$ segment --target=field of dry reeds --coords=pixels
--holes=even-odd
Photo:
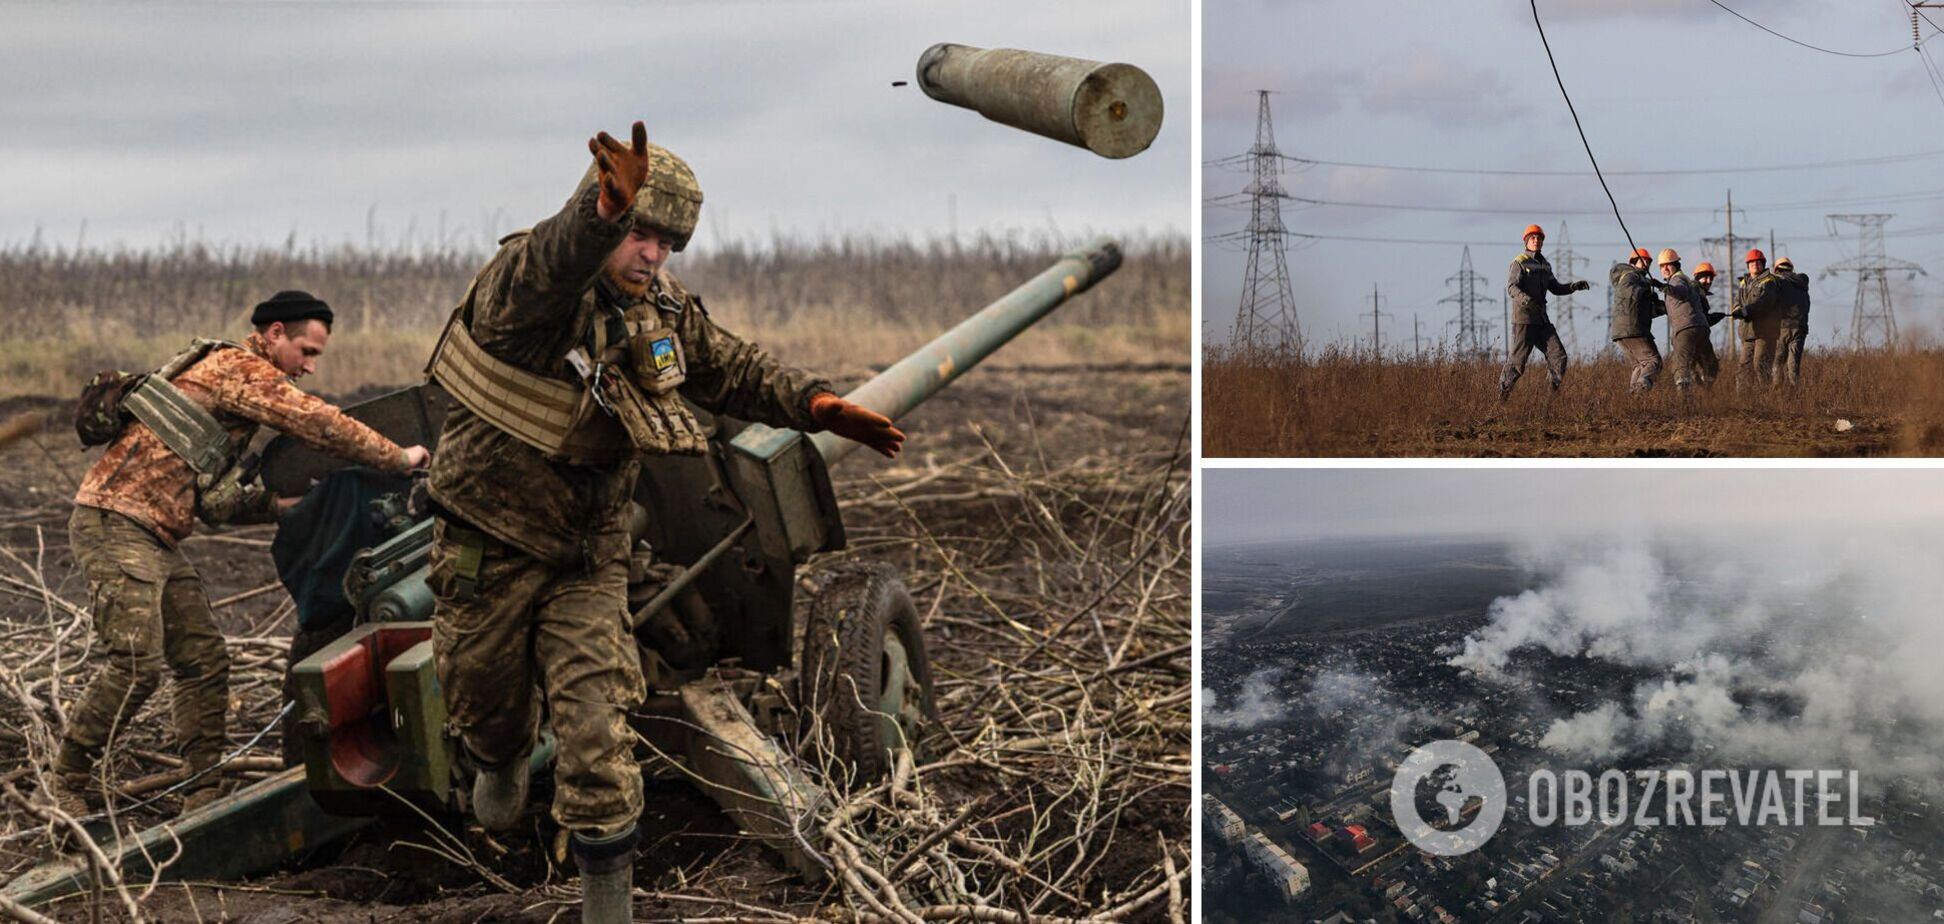
[[[1331,350],[1299,356],[1251,355],[1219,349],[1208,352],[1203,363],[1203,449],[1206,456],[1625,456],[1629,457],[1934,455],[1944,451],[1944,350],[1908,350],[1889,353],[1818,349],[1811,345],[1799,387],[1738,386],[1735,360],[1723,356],[1720,380],[1710,389],[1683,396],[1674,387],[1670,369],[1646,395],[1628,394],[1629,366],[1612,354],[1570,365],[1563,389],[1552,393],[1537,354],[1509,400],[1499,401],[1497,385],[1503,362],[1433,353],[1419,359],[1372,360],[1368,354]]]
[[[146,368],[163,360],[194,336],[243,337],[251,305],[280,289],[305,289],[333,304],[338,317],[330,349],[308,388],[332,395],[417,381],[439,328],[491,251],[459,247],[379,248],[351,245],[237,246],[181,239],[145,250],[65,247],[38,238],[0,247],[0,395],[71,396],[97,370]],[[810,242],[791,238],[694,246],[669,264],[721,323],[790,362],[836,373],[884,366],[1041,270],[1073,244],[1041,236],[956,241],[854,238]],[[1118,273],[1011,344],[996,362],[1012,365],[1187,363],[1191,344],[1189,246],[1180,236],[1123,240],[1127,259]]]

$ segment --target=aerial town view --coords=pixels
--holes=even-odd
[[[1944,812],[1940,808],[1944,706],[1931,660],[1944,636],[1932,606],[1944,582],[1920,549],[1937,547],[1939,491],[1923,491],[1926,472],[1873,472],[1872,485],[1811,471],[1431,470],[1209,471],[1205,476],[1202,892],[1204,921],[1439,922],[1639,921],[1690,922],[1908,922],[1932,920],[1944,907]],[[1462,853],[1421,846],[1406,834],[1413,811],[1435,829],[1475,828],[1491,797],[1400,771],[1430,742],[1472,746],[1503,775],[1502,826]],[[1597,809],[1575,822],[1571,778],[1600,778]],[[1796,497],[1786,528],[1743,500],[1755,496]],[[1712,805],[1691,785],[1706,782]]]

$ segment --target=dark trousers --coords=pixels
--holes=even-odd
[[[1567,365],[1567,353],[1554,325],[1548,321],[1529,323],[1513,323],[1508,361],[1501,376],[1501,397],[1508,395],[1521,377],[1528,358],[1534,349],[1543,350],[1553,389],[1562,385]]]

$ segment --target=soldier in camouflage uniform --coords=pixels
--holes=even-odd
[[[90,653],[100,668],[71,714],[56,762],[53,798],[65,810],[78,815],[87,812],[91,774],[107,743],[120,732],[159,686],[165,663],[172,673],[175,735],[188,771],[202,775],[220,760],[225,749],[229,659],[200,579],[177,545],[191,534],[196,516],[215,520],[189,462],[168,447],[153,429],[138,420],[130,422],[85,474],[69,524],[71,549],[89,585],[94,637]],[[182,393],[212,414],[228,435],[232,455],[249,444],[259,425],[269,426],[326,451],[376,468],[403,473],[427,461],[424,447],[404,449],[320,399],[296,388],[291,379],[311,372],[328,341],[331,314],[327,305],[303,293],[285,292],[260,305],[251,319],[258,329],[242,345],[220,345],[170,380]],[[274,520],[280,501],[260,489],[220,514],[232,523]],[[183,809],[190,811],[219,795],[217,776],[208,773],[191,784]]]
[[[1507,289],[1512,321],[1507,362],[1500,380],[1500,399],[1506,399],[1519,379],[1533,349],[1542,349],[1546,358],[1553,390],[1562,386],[1567,364],[1567,352],[1546,311],[1546,295],[1564,295],[1590,288],[1590,282],[1580,280],[1567,284],[1558,281],[1542,251],[1545,232],[1537,224],[1526,227],[1524,235],[1525,250],[1510,263]]]
[[[699,217],[702,194],[687,163],[647,139],[639,121],[627,146],[602,133],[588,143],[597,160],[559,213],[510,238],[476,278],[432,362],[432,373],[459,401],[445,423],[428,485],[437,517],[430,583],[436,596],[434,652],[453,733],[475,773],[472,802],[476,818],[489,829],[508,829],[520,819],[543,702],[558,744],[552,816],[569,832],[582,879],[584,921],[626,920],[642,794],[627,715],[646,692],[626,603],[629,547],[625,516],[643,456],[705,451],[698,426],[680,398],[715,412],[806,431],[828,429],[894,457],[905,438],[886,418],[837,398],[826,380],[783,365],[719,327],[663,264],[688,242]],[[555,416],[531,412],[535,401],[557,403]],[[671,372],[679,386],[657,392]]]

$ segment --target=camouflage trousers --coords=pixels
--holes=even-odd
[[[57,762],[57,771],[71,779],[89,774],[109,740],[121,732],[159,686],[165,663],[174,677],[173,714],[176,740],[189,770],[198,772],[220,761],[226,746],[229,656],[198,574],[178,550],[166,546],[147,529],[117,512],[78,505],[69,521],[70,546],[89,586],[93,631],[90,655],[100,666],[78,705],[71,712]]]
[[[1711,386],[1719,374],[1719,362],[1710,340],[1708,327],[1694,326],[1673,332],[1671,348],[1673,372],[1676,386],[1684,392],[1693,384]]]
[[[1629,391],[1635,393],[1645,392],[1651,389],[1662,368],[1662,360],[1652,335],[1619,339],[1616,344],[1633,365],[1629,380]]]
[[[1556,329],[1551,322],[1513,323],[1507,363],[1502,372],[1500,384],[1501,398],[1509,394],[1521,376],[1532,351],[1537,348],[1543,351],[1550,376],[1551,386],[1556,389],[1562,385],[1567,365],[1568,356]]]
[[[626,542],[601,543],[622,551],[596,560],[592,568],[554,566],[490,538],[459,522],[441,517],[436,524],[429,582],[436,599],[434,634],[436,668],[448,712],[448,728],[476,761],[493,767],[527,755],[544,704],[558,743],[552,816],[564,828],[598,837],[628,829],[642,812],[642,782],[626,714],[642,701],[645,686],[635,641],[628,626]]]
[[[1774,379],[1779,384],[1795,385],[1799,383],[1802,356],[1805,344],[1807,331],[1805,327],[1784,327],[1780,333]]]

